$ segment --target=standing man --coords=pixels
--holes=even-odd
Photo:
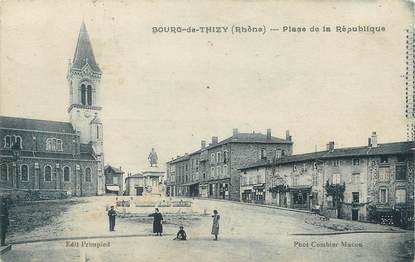
[[[116,231],[114,230],[115,224],[115,222],[117,214],[115,210],[114,211],[114,206],[111,206],[109,212],[108,210],[109,224],[109,231]]]
[[[163,229],[162,225],[163,217],[161,213],[160,213],[158,208],[155,208],[155,213],[148,215],[151,216],[154,218],[153,223],[153,233],[156,233],[158,237],[159,236],[162,236]]]
[[[5,246],[6,245],[5,243],[6,235],[9,224],[9,214],[6,200],[4,197],[0,202],[0,222],[1,240],[1,246]]]

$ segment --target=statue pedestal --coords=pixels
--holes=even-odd
[[[144,179],[145,191],[143,191],[147,194],[154,194],[163,196],[165,194],[164,190],[164,186],[165,172],[158,167],[153,166],[142,172],[142,174]]]

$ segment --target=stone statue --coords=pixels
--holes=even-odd
[[[152,148],[152,150],[149,154],[148,159],[150,163],[150,167],[157,167],[157,163],[158,159],[157,153],[156,153],[154,148]]]

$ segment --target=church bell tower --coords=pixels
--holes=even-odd
[[[99,116],[102,108],[99,104],[100,83],[102,72],[96,62],[92,47],[86,27],[84,23],[82,23],[78,38],[77,44],[74,56],[72,61],[69,65],[67,76],[69,87],[69,105],[68,112],[70,117],[70,121],[76,130],[80,132],[80,141],[85,144],[99,140],[102,135],[102,125],[99,120]]]
[[[75,51],[74,56],[68,67],[67,78],[69,86],[69,104],[68,111],[71,124],[78,133],[80,137],[80,143],[85,144],[90,144],[92,147],[99,163],[98,168],[98,194],[102,193],[103,187],[102,177],[104,160],[103,145],[103,127],[100,119],[101,109],[99,97],[100,91],[100,83],[102,72],[99,66],[96,62],[89,36],[84,22],[82,22]]]

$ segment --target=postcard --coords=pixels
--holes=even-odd
[[[279,1],[113,0],[72,1],[28,0],[3,0],[0,6],[0,261],[10,262],[29,261],[201,261],[414,261],[415,82],[414,1]]]

